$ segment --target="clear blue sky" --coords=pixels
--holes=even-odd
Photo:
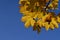
[[[44,29],[42,29],[40,34],[37,34],[37,32],[33,31],[31,27],[27,29],[24,27],[24,22],[23,24],[20,20],[22,16],[19,12],[19,10],[18,5],[19,7],[18,1],[20,0],[0,0],[0,40],[60,40],[60,25],[59,28],[52,31],[51,30],[47,31]],[[60,8],[54,12],[56,12],[57,15],[59,13],[60,9]],[[60,6],[59,5],[59,7],[60,7]]]

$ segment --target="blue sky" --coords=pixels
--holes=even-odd
[[[44,29],[42,29],[40,34],[37,34],[37,32],[33,31],[31,27],[27,29],[24,27],[24,23],[22,23],[20,19],[21,19],[22,15],[22,14],[19,13],[19,9],[18,5],[19,7],[18,1],[20,0],[0,0],[0,40],[60,40],[60,25],[59,28],[52,31],[51,30],[47,31],[43,28]],[[58,14],[60,10],[60,2],[59,5],[59,9],[53,12],[57,12],[55,13]]]

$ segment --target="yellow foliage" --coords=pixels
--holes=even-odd
[[[51,0],[20,0],[19,3],[20,5],[21,3],[20,9],[20,13],[24,14],[23,15],[23,18],[22,16],[21,21],[25,23],[25,27],[28,28],[31,26],[33,27],[33,30],[38,30],[36,31],[40,32],[40,29],[44,27],[46,30],[52,29],[53,31],[54,28],[58,28],[58,23],[60,23],[60,17],[59,16],[55,16],[55,13],[53,12],[46,12],[50,9],[54,9],[53,10],[57,8],[58,6],[58,1],[60,0],[52,0],[52,2],[47,5],[49,6],[46,6],[46,2],[47,3]]]

